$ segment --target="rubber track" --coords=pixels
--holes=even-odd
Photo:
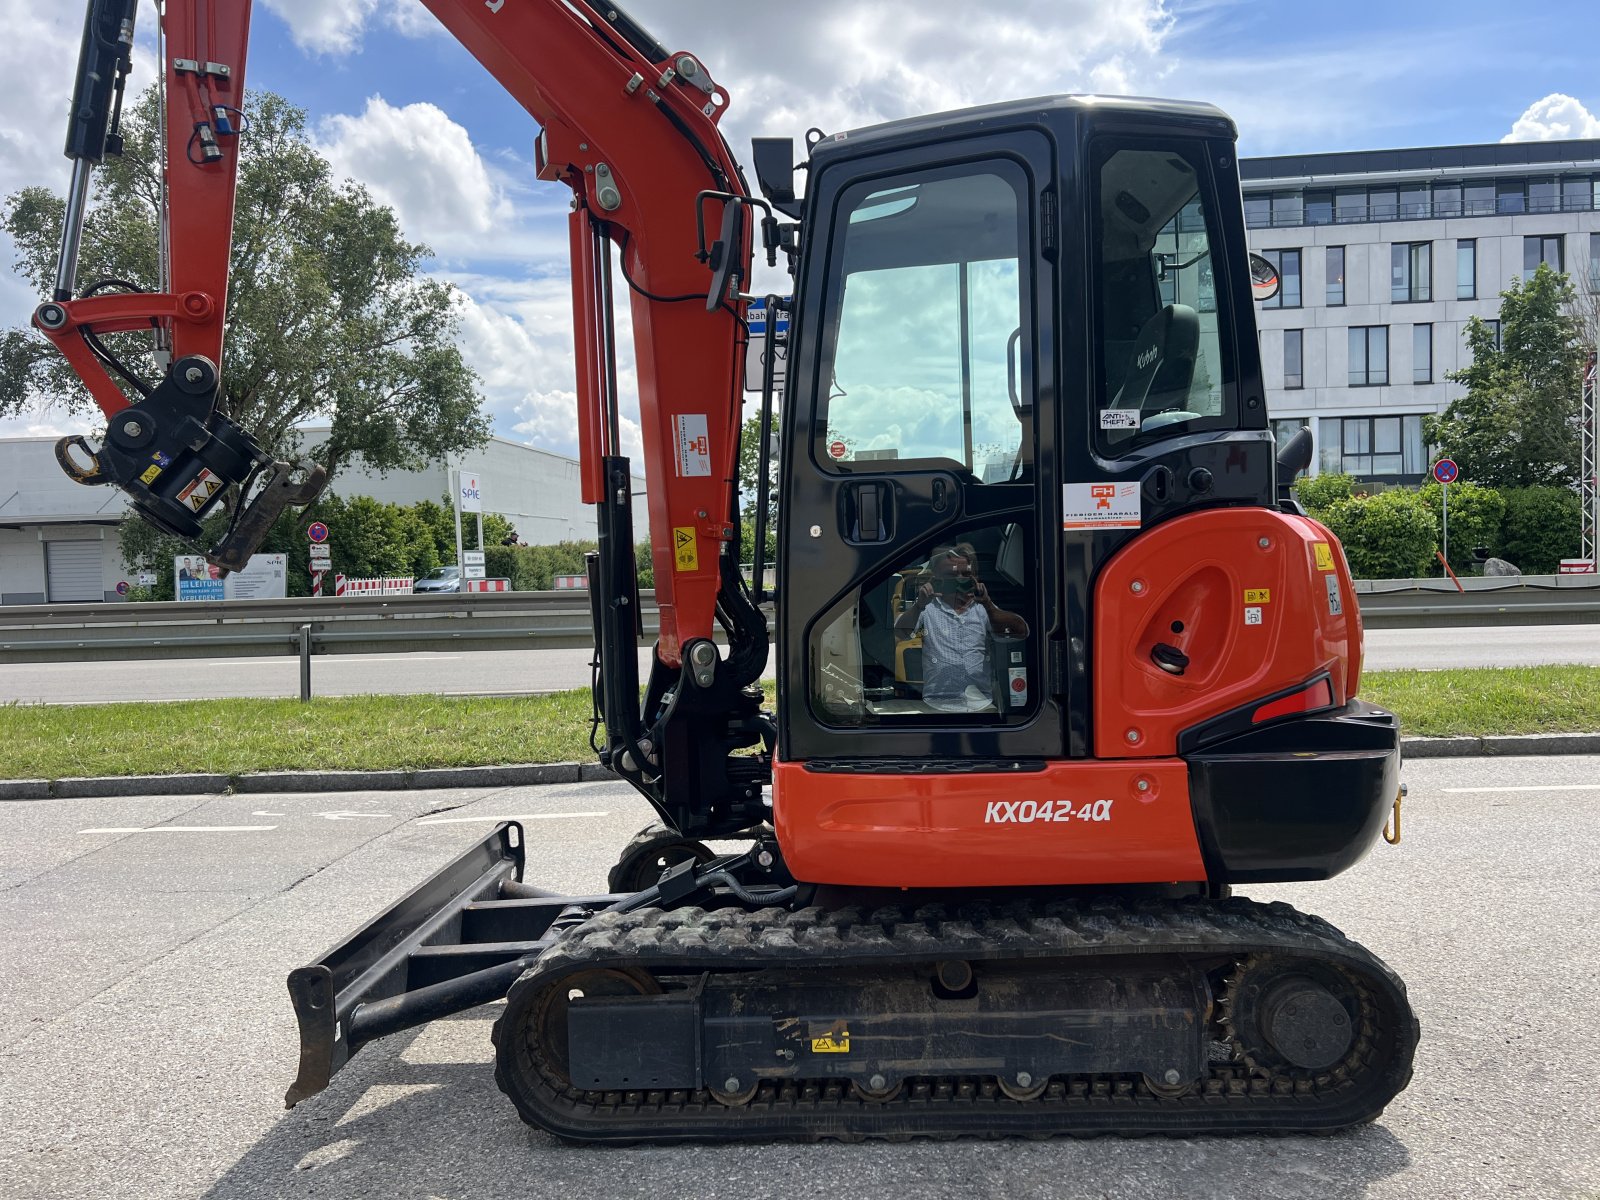
[[[574,1141],[716,1141],[740,1139],[856,1140],[870,1138],[1329,1132],[1373,1120],[1409,1082],[1419,1029],[1401,981],[1384,963],[1325,921],[1282,904],[1232,900],[970,904],[902,909],[704,910],[696,908],[601,915],[571,931],[517,981],[494,1031],[497,1081],[529,1124]],[[1001,1094],[993,1077],[940,1074],[935,1065],[887,1103],[859,1098],[839,1079],[765,1081],[751,1104],[725,1107],[703,1090],[596,1092],[576,1090],[535,1057],[522,1030],[541,993],[573,972],[598,968],[696,972],[770,967],[814,970],[957,959],[984,961],[1056,959],[1071,965],[1106,956],[1179,955],[1206,960],[1280,954],[1326,962],[1354,977],[1365,1008],[1355,1046],[1343,1062],[1320,1074],[1267,1076],[1234,1062],[1215,1065],[1202,1087],[1184,1097],[1163,1097],[1129,1076],[1055,1076],[1041,1098],[1017,1102]]]

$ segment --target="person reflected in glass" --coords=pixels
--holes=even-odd
[[[1022,616],[997,607],[974,567],[975,553],[966,543],[937,549],[926,565],[931,578],[919,588],[915,602],[896,619],[895,632],[904,638],[920,633],[923,641],[923,702],[935,710],[949,712],[976,712],[992,706],[991,636],[1025,638],[1029,628]]]

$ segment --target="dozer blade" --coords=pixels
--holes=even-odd
[[[383,1036],[499,999],[554,939],[551,929],[568,905],[605,906],[613,897],[576,898],[547,893],[520,883],[525,857],[523,829],[518,823],[507,822],[315,962],[291,972],[287,984],[298,1019],[301,1044],[298,1076],[285,1095],[289,1108],[327,1087],[333,1075],[364,1045]]]

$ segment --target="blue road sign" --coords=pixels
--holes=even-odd
[[[325,523],[318,521],[310,524],[307,530],[308,539],[313,543],[320,544],[326,542],[329,536],[329,530]]]
[[[1459,475],[1459,468],[1453,459],[1443,458],[1436,463],[1433,468],[1433,478],[1442,484],[1446,484],[1457,481]]]

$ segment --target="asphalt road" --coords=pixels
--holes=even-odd
[[[132,661],[5,665],[0,671],[0,702],[88,703],[102,701],[196,699],[243,696],[298,696],[299,680],[297,658],[254,658],[162,662]],[[313,664],[313,691],[320,696],[371,693],[493,694],[553,691],[589,685],[589,650],[531,650],[317,657]],[[1368,669],[1496,667],[1557,663],[1600,665],[1600,625],[1369,630],[1366,635]],[[641,670],[648,672],[648,651],[640,651]]]
[[[27,802],[0,806],[0,1197],[237,1198],[725,1197],[749,1200],[814,1196],[1195,1197],[1600,1197],[1600,1024],[1593,1019],[1600,965],[1600,892],[1588,832],[1600,814],[1600,758],[1422,761],[1409,766],[1404,844],[1379,847],[1351,872],[1329,883],[1250,889],[1318,911],[1381,954],[1406,978],[1424,1028],[1414,1082],[1375,1125],[1335,1137],[575,1149],[522,1126],[491,1082],[490,1007],[367,1047],[325,1093],[287,1113],[280,1107],[298,1044],[283,978],[489,830],[495,817],[523,817],[530,832],[530,881],[578,893],[598,888],[614,851],[646,818],[645,806],[619,785],[406,793]]]

